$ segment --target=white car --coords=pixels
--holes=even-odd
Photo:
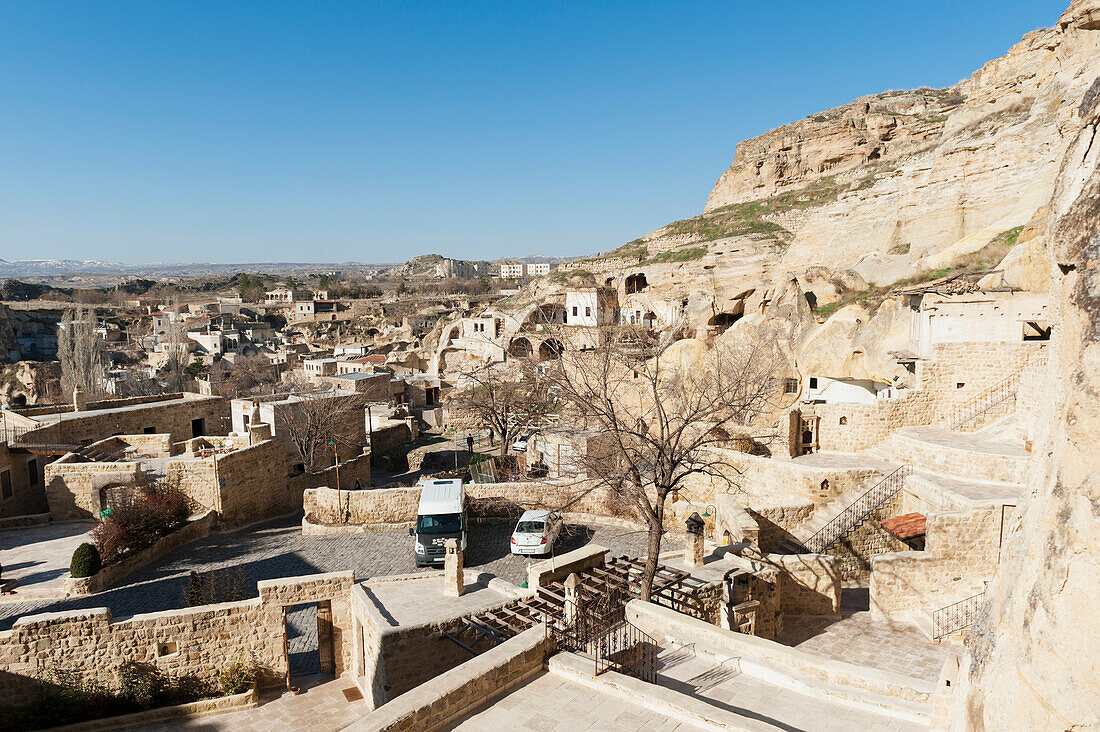
[[[545,555],[550,553],[562,530],[563,521],[560,516],[549,511],[541,510],[528,510],[522,514],[511,537],[510,542],[511,553],[518,555]]]
[[[526,452],[529,440],[533,435],[529,433],[521,436],[512,443],[511,450],[517,452]]]

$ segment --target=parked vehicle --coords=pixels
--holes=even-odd
[[[517,452],[526,452],[529,440],[532,436],[532,433],[528,433],[522,435],[514,441],[511,447],[511,450]]]
[[[444,563],[446,539],[458,538],[460,547],[464,551],[467,545],[467,522],[464,489],[462,479],[435,479],[422,482],[415,529],[409,529],[410,535],[415,537],[414,552],[417,566],[435,565]]]
[[[564,522],[558,514],[543,510],[528,510],[522,514],[512,535],[510,541],[511,553],[518,555],[544,555],[551,552],[555,542],[560,535]]]

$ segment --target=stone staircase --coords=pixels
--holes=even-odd
[[[900,465],[868,488],[861,488],[843,493],[832,501],[820,507],[808,518],[791,531],[793,539],[785,539],[778,545],[782,553],[822,553],[851,530],[859,526],[880,507],[899,492],[911,471],[910,466]]]

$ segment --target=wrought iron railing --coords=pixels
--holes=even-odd
[[[1010,376],[1000,381],[953,409],[951,416],[946,423],[950,431],[961,431],[981,416],[1014,398],[1017,394],[1019,383],[1019,373]]]
[[[972,626],[984,602],[984,591],[934,611],[932,617],[932,628],[933,642],[939,644],[944,637],[955,634]]]
[[[609,670],[633,676],[649,683],[656,683],[657,665],[657,645],[654,639],[643,631],[627,621],[623,620],[599,634],[595,643],[595,663],[597,675]]]
[[[808,553],[822,553],[854,527],[861,523],[866,517],[896,495],[903,487],[905,479],[913,472],[909,466],[903,465],[886,476],[863,494],[802,543]]]

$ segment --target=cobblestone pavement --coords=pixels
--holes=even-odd
[[[277,519],[237,531],[215,533],[189,544],[128,576],[123,585],[90,597],[0,603],[0,630],[10,629],[19,616],[43,612],[108,607],[116,618],[183,607],[183,593],[189,572],[240,567],[253,593],[258,580],[346,570],[353,570],[357,579],[418,572],[413,559],[412,540],[405,529],[327,536],[302,536],[300,517]],[[512,524],[477,524],[471,527],[469,547],[465,557],[465,567],[485,571],[519,584],[524,578],[528,562],[539,560],[512,556],[508,551]],[[645,533],[617,527],[568,525],[555,550],[560,554],[594,542],[611,549],[613,554],[645,555]]]
[[[874,618],[867,608],[867,588],[843,588],[840,618],[821,616],[793,616],[784,618],[782,635],[777,639],[783,643],[814,654],[928,681],[936,681],[951,651],[947,646],[933,644],[911,623]]]

